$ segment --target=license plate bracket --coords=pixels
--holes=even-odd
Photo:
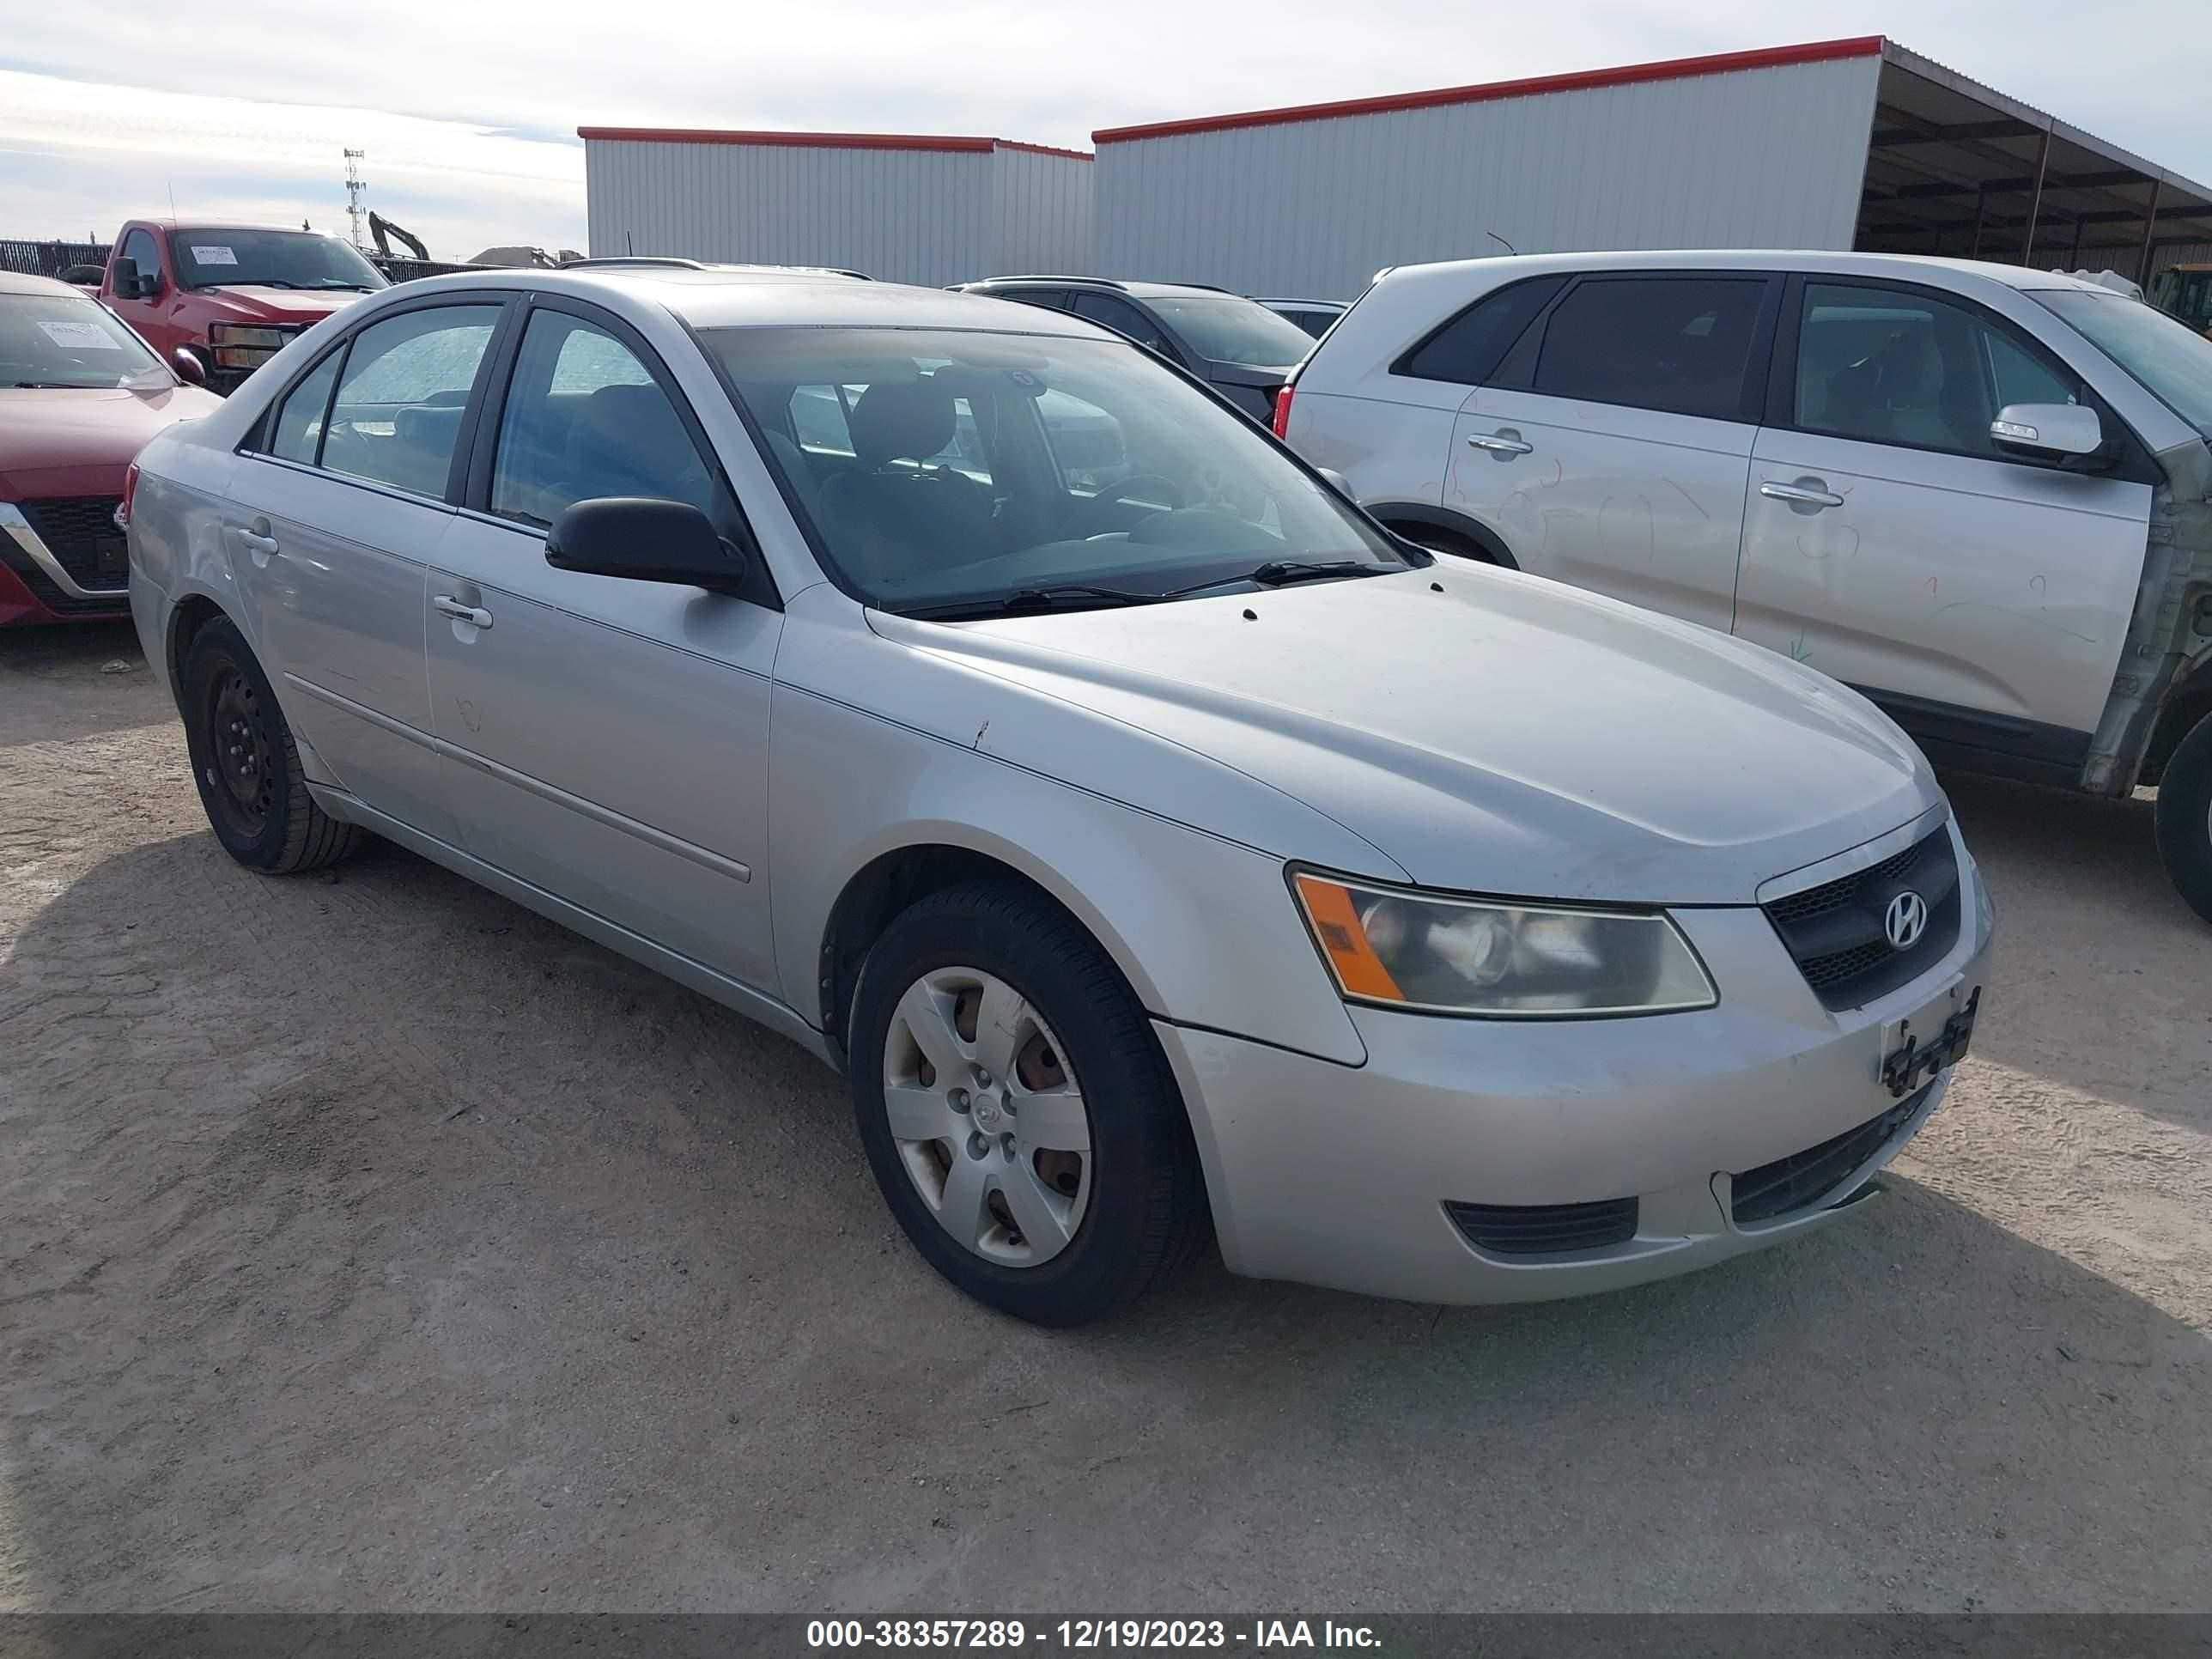
[[[1914,1031],[1912,1019],[1900,1021],[1896,1030],[1899,1042],[1883,1056],[1880,1077],[1893,1097],[1901,1099],[1911,1094],[1924,1078],[1931,1078],[1965,1056],[1970,1048],[1982,988],[1977,985],[1963,1004],[1956,1007],[1930,1036]],[[1924,1010],[1917,1018],[1930,1022],[1937,1010]]]

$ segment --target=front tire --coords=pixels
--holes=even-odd
[[[2212,715],[2208,715],[2184,738],[2168,759],[2160,777],[2156,811],[2157,840],[2163,864],[2181,896],[2201,918],[2212,922]]]
[[[211,826],[225,850],[241,864],[274,875],[318,870],[348,855],[360,839],[357,828],[330,817],[313,801],[306,785],[298,751],[266,675],[237,628],[225,618],[207,623],[193,637],[182,671],[183,709],[194,779]]]
[[[1011,882],[964,884],[924,898],[896,919],[868,954],[856,990],[849,1030],[850,1077],[860,1139],[885,1200],[915,1249],[954,1285],[996,1310],[1043,1326],[1077,1326],[1114,1312],[1186,1267],[1209,1237],[1209,1212],[1181,1097],[1142,1007],[1104,951],[1063,911]]]

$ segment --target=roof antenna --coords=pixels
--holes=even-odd
[[[634,233],[626,229],[625,235],[626,253],[634,255],[635,252],[634,242]]]
[[[1517,255],[1517,250],[1511,243],[1494,231],[1486,229],[1485,234],[1505,247],[1510,254]]]
[[[172,221],[177,216],[173,180],[166,180]]]

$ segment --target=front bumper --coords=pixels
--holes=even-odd
[[[131,614],[127,586],[87,586],[46,544],[20,508],[12,503],[0,503],[0,626],[77,621],[115,620]]]
[[[1559,1022],[1471,1021],[1352,1007],[1368,1060],[1345,1066],[1226,1035],[1155,1022],[1190,1109],[1225,1261],[1233,1271],[1408,1299],[1457,1304],[1547,1299],[1619,1287],[1692,1270],[1823,1225],[1868,1194],[1867,1183],[1937,1108],[1950,1079],[1947,1072],[1869,1139],[1844,1142],[1850,1160],[1796,1207],[1740,1224],[1732,1199],[1734,1179],[1863,1129],[1899,1106],[1879,1075],[1904,1020],[1926,1032],[1981,984],[1990,927],[1978,872],[1952,830],[1968,900],[1954,947],[1917,980],[1863,1007],[1836,1014],[1822,1008],[1759,908],[1686,909],[1675,915],[1722,988],[1715,1009],[1655,1017]],[[1586,1206],[1634,1199],[1633,1234],[1588,1249],[1510,1255],[1478,1249],[1447,1206]]]

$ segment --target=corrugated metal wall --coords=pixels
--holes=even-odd
[[[1032,273],[1088,275],[1094,270],[1094,229],[1091,181],[1095,165],[1089,160],[1003,146],[993,155],[995,240],[985,267],[968,272],[968,277]]]
[[[880,279],[942,285],[969,276],[993,234],[993,153],[845,149],[694,143],[586,140],[587,226],[592,254],[656,253],[721,261],[831,265],[858,270]]]
[[[1614,248],[1761,246],[1849,248],[1854,230],[1881,59],[1864,57],[1401,111],[1100,143],[1095,165],[1099,272],[1121,277],[1214,283],[1244,293],[1353,299],[1381,265],[1502,252],[1492,230],[1524,252]]]
[[[592,254],[654,253],[721,261],[830,265],[860,270],[880,280],[939,286],[1020,269],[1090,270],[1091,228],[1089,161],[1003,146],[989,151],[595,139],[585,143],[588,231]]]

